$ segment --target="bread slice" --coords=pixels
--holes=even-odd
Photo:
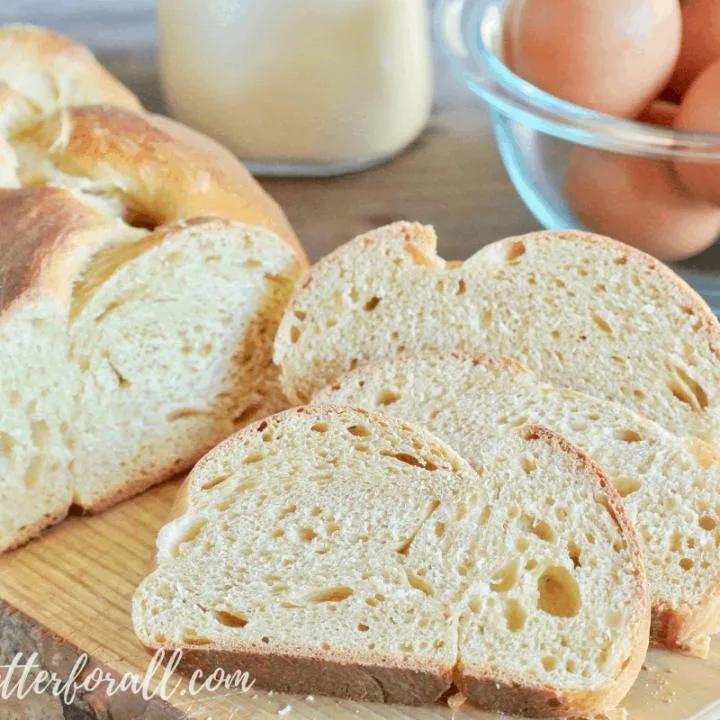
[[[148,232],[111,217],[66,189],[39,187],[0,191],[0,294],[0,404],[9,410],[0,414],[0,550],[16,546],[66,514],[72,502],[86,510],[99,510],[191,466],[203,453],[244,424],[288,405],[278,389],[277,371],[271,363],[272,343],[279,319],[304,266],[289,243],[265,229],[228,220],[188,220]]]
[[[550,431],[531,426],[488,442],[482,476],[435,436],[386,416],[348,407],[318,406],[289,410],[249,427],[222,443],[197,465],[185,484],[180,515],[159,532],[156,569],[140,584],[133,601],[134,630],[147,648],[184,648],[187,663],[247,670],[259,685],[289,692],[333,694],[356,699],[402,703],[435,701],[454,684],[474,702],[491,709],[536,716],[594,715],[618,704],[637,675],[648,643],[649,607],[638,543],[618,496],[595,465]]]
[[[399,222],[361,236],[318,263],[298,291],[280,326],[274,359],[281,365],[283,383],[293,401],[302,401],[346,371],[371,360],[427,350],[483,352],[516,358],[538,374],[543,381],[618,402],[652,419],[678,435],[693,435],[719,445],[720,360],[718,323],[705,303],[665,266],[645,254],[608,239],[581,232],[544,232],[503,240],[482,249],[464,263],[447,263],[436,255],[436,235],[430,227]]]
[[[337,382],[315,395],[314,402],[352,404],[389,413],[404,420],[425,426],[463,454],[476,469],[482,466],[486,445],[514,428],[529,424],[543,424],[562,435],[601,466],[623,499],[643,545],[653,612],[651,639],[657,644],[707,657],[711,634],[720,631],[720,458],[711,447],[694,438],[678,438],[656,424],[619,405],[567,390],[559,390],[538,382],[535,375],[516,362],[499,357],[430,353],[411,358],[379,361],[340,378]]]

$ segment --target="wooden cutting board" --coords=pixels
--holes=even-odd
[[[136,586],[152,560],[156,531],[166,520],[178,482],[172,482],[96,517],[73,517],[27,546],[0,558],[0,665],[18,652],[37,652],[43,666],[66,677],[80,653],[87,653],[91,661],[116,677],[127,672],[143,675],[150,660],[131,630],[130,600]],[[221,691],[189,697],[185,681],[167,701],[156,697],[149,703],[129,692],[106,699],[103,693],[91,693],[82,705],[88,716],[107,717],[117,720],[181,718],[224,720],[308,720],[345,720],[351,718],[437,720],[488,720],[490,716],[466,705],[454,711],[441,704],[419,708],[363,704],[318,697],[312,698],[278,695],[253,689],[246,693]],[[720,637],[713,646],[710,658],[704,661],[651,650],[639,680],[625,703],[631,720],[718,720],[720,716]],[[8,717],[41,717],[37,715],[12,714]]]

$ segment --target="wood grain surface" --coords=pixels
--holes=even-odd
[[[392,163],[356,175],[325,180],[265,180],[264,185],[282,203],[313,260],[363,230],[400,218],[434,223],[441,237],[441,252],[448,258],[465,258],[488,241],[538,228],[536,223],[515,194],[496,151],[487,115],[480,103],[455,81],[439,57],[436,72],[436,102],[430,125],[417,143]],[[37,653],[44,668],[66,675],[81,653],[87,653],[93,664],[117,676],[123,672],[144,673],[149,658],[132,633],[129,610],[131,594],[151,562],[156,531],[166,520],[176,487],[175,481],[94,518],[74,517],[19,551],[0,557],[0,665],[17,653]],[[190,698],[184,685],[170,698],[147,701],[126,692],[107,699],[102,693],[91,693],[66,706],[51,698],[32,698],[20,703],[0,700],[0,720],[87,718],[107,720],[149,720],[175,718],[330,720],[355,718],[432,720],[488,718],[468,705],[454,712],[440,705],[422,708],[386,707],[315,698],[284,697],[253,690],[244,695],[216,693]],[[90,45],[112,72],[136,91],[148,109],[163,110],[155,66],[155,26],[152,0],[3,0],[0,4],[0,22],[29,22],[49,26]],[[707,662],[652,651],[641,676],[626,703],[632,720],[715,720],[720,717],[720,645],[716,642]]]

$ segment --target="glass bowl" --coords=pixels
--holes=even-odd
[[[661,126],[617,118],[591,111],[552,96],[514,74],[502,61],[502,29],[506,0],[435,0],[434,32],[457,78],[488,105],[497,146],[510,178],[527,207],[544,227],[550,229],[583,228],[613,237],[667,260],[698,255],[674,267],[720,312],[720,247],[709,250],[720,233],[720,207],[690,196],[678,180],[678,168],[685,167],[706,170],[720,161],[720,134],[705,134],[675,131]]]

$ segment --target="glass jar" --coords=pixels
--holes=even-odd
[[[158,0],[161,77],[168,109],[175,117],[219,140],[240,157],[254,173],[270,175],[331,175],[363,169],[395,155],[415,139],[429,118],[432,95],[431,60],[426,0]]]

